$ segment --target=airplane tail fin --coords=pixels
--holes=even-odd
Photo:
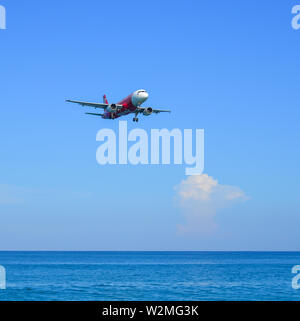
[[[108,104],[107,96],[105,94],[103,97],[103,102],[104,104]]]

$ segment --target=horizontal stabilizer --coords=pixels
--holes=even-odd
[[[91,113],[84,113],[90,115],[99,116],[103,117],[104,115],[105,114]]]

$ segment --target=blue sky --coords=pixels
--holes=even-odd
[[[7,30],[0,30],[0,132],[1,136],[0,181],[0,250],[300,250],[299,154],[299,68],[300,32],[291,28],[291,11],[295,1],[177,1],[94,1],[76,2],[67,0],[33,1],[0,0],[7,10]],[[147,103],[155,108],[172,108],[172,114],[144,117],[137,126],[128,116],[129,128],[205,128],[205,173],[223,185],[237,187],[248,198],[217,210],[214,216],[215,229],[210,233],[180,233],[177,228],[188,219],[178,204],[176,187],[185,179],[184,166],[99,166],[95,157],[97,148],[96,133],[101,128],[117,128],[119,123],[86,116],[83,109],[64,102],[65,98],[99,101],[105,92],[110,102],[115,102],[139,88],[146,88],[151,93]]]

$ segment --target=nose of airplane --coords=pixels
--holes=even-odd
[[[141,90],[134,92],[134,94],[132,96],[132,103],[136,106],[140,106],[142,104],[148,99],[149,95],[146,90]]]
[[[139,92],[138,96],[143,102],[147,100],[149,96],[149,94],[145,91],[141,91],[143,92]]]

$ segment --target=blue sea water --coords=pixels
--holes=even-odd
[[[292,289],[292,267],[300,264],[300,252],[0,252],[0,264],[6,268],[7,290],[0,290],[0,301],[18,301],[93,300],[101,301],[112,300],[206,300],[300,300],[300,290]]]

